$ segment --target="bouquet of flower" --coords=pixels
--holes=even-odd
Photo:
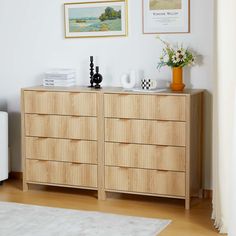
[[[165,45],[165,48],[163,49],[163,53],[160,58],[160,62],[158,64],[157,68],[160,69],[164,66],[175,67],[180,67],[191,66],[195,64],[195,61],[196,59],[192,52],[188,49],[184,49],[183,46],[179,47],[173,47],[167,42],[163,40],[158,36],[157,38]]]

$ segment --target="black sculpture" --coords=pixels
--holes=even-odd
[[[96,72],[93,76],[93,83],[97,84],[95,85],[95,89],[100,89],[101,88],[100,83],[102,82],[103,78],[101,74],[99,74],[99,68],[100,67],[96,66]]]
[[[92,84],[88,87],[92,87],[90,88],[95,87],[93,85],[94,81],[93,83],[94,69],[94,61],[93,56],[90,56],[90,84]]]

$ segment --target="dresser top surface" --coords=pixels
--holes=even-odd
[[[55,92],[80,92],[93,93],[97,93],[126,94],[137,94],[164,95],[170,95],[183,96],[192,95],[196,94],[201,93],[205,90],[202,89],[186,89],[182,92],[174,92],[170,90],[166,89],[161,89],[150,91],[134,90],[130,90],[124,89],[121,87],[104,87],[100,89],[96,89],[83,86],[63,87],[50,87],[40,86],[36,86],[34,87],[30,87],[21,89],[24,91],[34,91]]]

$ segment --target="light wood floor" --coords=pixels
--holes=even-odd
[[[195,201],[190,211],[185,211],[184,206],[184,202],[180,200],[163,199],[159,198],[134,196],[117,194],[110,194],[108,199],[105,201],[98,201],[96,198],[96,194],[92,191],[74,190],[63,188],[48,187],[32,186],[28,192],[21,192],[21,184],[19,180],[9,180],[0,187],[0,201],[15,202],[20,203],[54,207],[75,209],[91,211],[98,211],[126,215],[146,217],[168,219],[173,220],[170,226],[159,235],[162,236],[214,236],[219,235],[214,229],[210,218],[211,214],[211,200],[195,200]]]

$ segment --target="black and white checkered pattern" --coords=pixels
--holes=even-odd
[[[151,79],[143,79],[145,80],[141,80],[141,85],[142,89],[147,90],[149,90],[151,87]]]

